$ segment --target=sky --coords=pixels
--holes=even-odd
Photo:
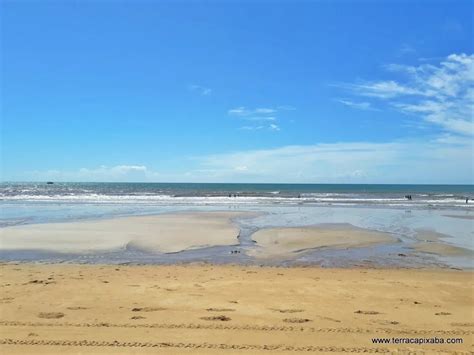
[[[24,1],[2,0],[1,5],[1,181],[99,181],[331,183],[425,183],[474,184],[474,100],[473,1],[336,1]]]

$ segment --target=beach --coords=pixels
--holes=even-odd
[[[380,269],[275,268],[250,266],[182,265],[166,266],[2,264],[1,269],[1,350],[3,354],[43,353],[48,354],[148,353],[251,354],[313,352],[331,353],[362,352],[383,352],[468,353],[472,351],[473,320],[472,315],[472,273],[463,271]],[[374,338],[447,339],[462,339],[463,344],[374,344]]]
[[[108,202],[104,195],[99,203],[62,201],[4,201],[0,232],[0,351],[5,354],[145,354],[149,353],[180,354],[356,353],[470,353],[473,349],[472,291],[474,284],[472,269],[472,210],[464,208],[392,208],[385,206],[323,206],[295,203],[299,198],[284,202],[256,204],[254,198],[212,197],[209,204],[143,203],[133,195],[133,203]]]

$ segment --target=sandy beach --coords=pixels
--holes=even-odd
[[[355,227],[348,224],[327,224],[319,226],[300,228],[270,228],[257,231],[252,237],[259,248],[250,250],[250,254],[260,259],[296,256],[310,249],[323,248],[335,249],[348,248],[357,248],[377,245],[387,243],[396,243],[397,239],[387,234]]]
[[[100,354],[107,353],[134,354],[149,353],[248,354],[313,352],[318,353],[408,352],[451,353],[467,353],[473,350],[472,339],[474,332],[472,291],[474,286],[472,272],[445,268],[405,269],[398,267],[386,268],[378,264],[327,269],[319,267],[263,267],[259,262],[290,260],[309,251],[370,249],[380,245],[397,245],[401,243],[394,235],[344,224],[331,223],[312,226],[284,228],[263,228],[247,235],[247,244],[242,245],[242,231],[238,223],[239,218],[261,216],[244,212],[188,212],[147,216],[114,218],[90,221],[36,224],[1,228],[0,245],[3,250],[38,250],[82,254],[88,257],[109,251],[133,249],[155,255],[196,252],[203,248],[221,246],[219,253],[244,257],[233,259],[236,264],[180,263],[173,258],[170,265],[147,265],[102,263],[82,264],[75,262],[5,262],[1,264],[0,287],[0,347],[2,354]],[[419,230],[412,251],[445,255],[464,252],[445,243],[449,236],[427,230]],[[430,344],[402,343],[437,339],[445,343]]]
[[[0,341],[2,354],[96,354],[109,353],[132,354],[150,353],[251,354],[312,352],[333,353],[389,352],[468,353],[472,351],[473,328],[472,305],[473,276],[472,272],[433,270],[283,268],[199,265],[172,266],[54,265],[22,264],[3,264],[1,268]],[[462,339],[463,344],[374,344],[373,338],[436,338],[441,339]]]

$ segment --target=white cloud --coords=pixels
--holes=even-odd
[[[370,102],[355,102],[350,100],[342,99],[337,99],[336,101],[348,107],[361,110],[370,111],[378,111],[378,110],[374,108]]]
[[[388,81],[384,81],[368,83],[360,84],[353,84],[346,86],[353,90],[357,93],[364,96],[385,99],[387,99],[405,95],[423,95],[423,93],[415,88],[408,87],[400,84],[392,80]]]
[[[258,126],[244,126],[240,127],[240,129],[245,130],[250,130],[248,131],[256,130],[260,130],[266,127],[263,126],[261,125]]]
[[[189,90],[197,93],[203,96],[206,96],[211,94],[212,93],[212,89],[199,85],[194,84],[190,84],[188,87]]]
[[[404,113],[420,116],[427,123],[438,126],[447,132],[457,134],[473,136],[474,132],[473,112],[474,104],[474,55],[458,54],[451,54],[437,65],[425,64],[418,66],[409,66],[394,64],[388,65],[387,69],[392,72],[396,72],[404,75],[405,79],[403,83],[392,80],[345,85],[356,93],[363,96],[375,98],[383,100],[393,107]]]
[[[261,108],[249,109],[243,106],[241,106],[236,108],[228,110],[228,114],[230,115],[244,117],[249,116],[270,115],[277,113],[277,110],[272,108]]]
[[[236,117],[240,120],[251,121],[256,123],[253,125],[247,125],[239,128],[245,130],[251,130],[255,131],[265,128],[263,124],[265,122],[273,122],[277,121],[276,115],[283,111],[295,110],[295,108],[291,106],[284,106],[277,106],[277,108],[264,107],[260,107],[252,109],[244,106],[237,107],[232,109],[228,110],[228,115]],[[266,127],[271,131],[279,131],[280,127],[275,123],[269,123]]]
[[[273,114],[277,112],[277,110],[270,108],[257,108],[256,110],[255,108],[255,113],[258,114]]]
[[[245,107],[239,107],[232,109],[228,110],[228,114],[231,115],[243,116],[247,115],[248,110],[245,109]]]
[[[275,121],[276,119],[276,117],[272,116],[249,116],[245,117],[242,117],[241,119],[249,121]]]

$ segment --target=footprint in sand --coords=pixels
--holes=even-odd
[[[166,308],[160,307],[135,307],[137,308],[132,308],[131,312],[150,312],[161,311],[166,310]]]
[[[5,297],[1,299],[0,298],[0,303],[4,304],[9,303],[10,303],[15,299],[12,297]]]
[[[220,315],[218,316],[211,316],[201,317],[200,319],[208,321],[229,321],[232,319],[229,317],[224,315]]]
[[[49,319],[56,319],[63,318],[64,316],[64,314],[60,312],[42,312],[38,314],[39,319],[40,318]]]
[[[300,318],[285,318],[287,319],[283,319],[283,322],[290,323],[302,323],[311,322],[311,320],[310,319]]]
[[[207,308],[206,310],[210,312],[231,312],[235,311],[235,309],[227,308]]]
[[[147,319],[145,317],[141,316],[134,316],[130,318],[133,320]]]
[[[440,313],[435,313],[435,315],[440,316],[440,315],[443,316],[451,315],[451,313],[447,312],[438,312]]]
[[[369,311],[357,310],[359,311],[355,311],[354,313],[361,314],[370,315],[374,315],[381,314],[380,312],[374,311]]]
[[[462,323],[456,322],[458,323],[454,322],[456,323],[450,323],[451,326],[468,327],[474,327],[474,322],[470,322]]]
[[[281,313],[299,313],[305,311],[302,309],[280,309],[270,308],[270,310]]]
[[[88,309],[87,307],[77,306],[73,306],[71,307],[67,307],[68,310],[84,310]]]
[[[372,322],[377,324],[386,325],[397,325],[400,323],[397,321],[381,320],[373,320]]]

